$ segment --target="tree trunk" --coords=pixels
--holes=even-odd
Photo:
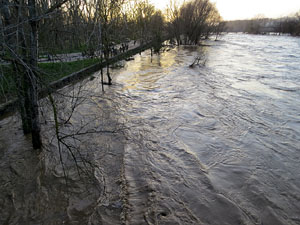
[[[32,128],[31,127],[31,121],[30,102],[29,98],[25,98],[28,92],[29,85],[28,84],[25,66],[24,65],[20,65],[14,64],[15,72],[16,75],[15,80],[17,85],[19,103],[20,111],[22,122],[23,130],[24,134],[28,134],[31,133]],[[18,9],[18,27],[17,29],[18,39],[16,42],[17,48],[18,48],[17,52],[21,57],[24,63],[28,63],[28,59],[26,58],[28,49],[26,45],[26,40],[24,32],[24,28],[22,23],[23,17],[22,13],[23,5],[23,1],[21,1],[19,6]]]
[[[30,107],[29,105],[31,116],[31,127],[33,149],[37,149],[41,148],[42,144],[40,133],[39,111],[38,106],[38,88],[36,72],[38,59],[38,23],[36,9],[36,0],[28,0],[29,13],[30,21],[31,32],[30,37],[30,49],[29,68],[26,73],[29,83],[29,94],[25,96],[29,97]]]
[[[112,85],[112,79],[110,75],[109,67],[108,58],[106,59],[107,65],[107,71],[108,85]]]
[[[17,35],[15,36],[10,33],[14,33],[9,29],[4,33],[5,37],[6,38],[2,40],[6,42],[8,50],[15,59],[12,63],[12,65],[14,72],[14,78],[13,78],[17,88],[17,94],[19,103],[19,107],[22,121],[22,126],[24,134],[28,134],[31,133],[31,120],[30,122],[31,114],[27,106],[30,99],[26,98],[28,85],[27,87],[26,83],[25,74],[25,69],[27,51],[25,37],[23,32],[23,28],[24,24],[21,23],[24,19],[22,15],[22,0],[18,8],[18,18]],[[12,23],[13,18],[12,18],[9,6],[9,1],[2,1],[1,13],[4,19],[4,24],[6,27],[10,27]]]
[[[100,69],[101,77],[101,82],[102,90],[104,93],[104,81],[103,77],[104,79],[103,74],[103,68],[101,65],[101,71]],[[102,51],[100,54],[100,61],[102,65],[103,60]]]
[[[27,87],[25,84],[25,76],[24,69],[19,66],[18,67],[16,63],[13,64],[14,76],[13,80],[14,79],[17,89],[18,102],[20,114],[21,116],[23,133],[26,134],[32,133],[31,132],[31,126],[30,115],[31,115],[28,111],[26,105],[28,105],[28,101],[25,100],[29,98],[25,98],[26,93],[27,93],[26,89]]]

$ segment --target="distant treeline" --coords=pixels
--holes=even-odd
[[[226,28],[225,28],[227,32],[241,32],[253,34],[279,33],[280,34],[289,34],[293,36],[300,36],[300,12],[292,16],[275,19],[265,18],[261,17],[257,17],[249,20],[244,20],[226,21]]]

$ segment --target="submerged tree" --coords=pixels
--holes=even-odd
[[[177,0],[170,0],[169,7],[168,5],[167,12],[168,26],[167,28],[170,36],[175,38],[176,40],[177,45],[180,45],[181,41],[180,39],[181,33],[181,27],[182,25],[180,15],[180,6]]]
[[[198,44],[201,39],[206,38],[213,34],[222,32],[219,30],[224,26],[221,26],[221,18],[217,9],[215,5],[208,0],[194,0],[186,2],[180,7],[176,1],[171,0],[167,12],[169,22],[168,27],[169,35],[174,38],[175,38],[178,45],[182,43],[187,44]]]
[[[161,11],[157,11],[151,16],[148,31],[149,29],[150,35],[151,33],[150,39],[152,42],[155,54],[156,53],[158,53],[160,51],[165,34],[164,35],[165,27],[165,20],[163,15]]]

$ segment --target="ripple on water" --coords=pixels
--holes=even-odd
[[[150,222],[156,223],[183,224],[299,224],[297,219],[300,212],[299,169],[297,161],[300,156],[299,124],[300,98],[299,94],[300,78],[297,74],[300,70],[299,63],[300,51],[295,50],[299,40],[289,37],[257,36],[241,34],[228,34],[221,42],[211,43],[209,47],[181,47],[154,57],[152,67],[134,65],[135,73],[146,78],[138,79],[135,88],[129,88],[127,96],[132,107],[124,109],[123,113],[128,122],[127,126],[134,124],[135,133],[139,132],[139,138],[128,145],[140,144],[136,151],[132,150],[127,154],[140,154],[139,161],[132,176],[139,176],[138,170],[145,171],[143,185],[152,187],[146,198],[153,204],[139,209],[139,213],[144,213]],[[191,68],[187,67],[196,57],[204,52],[207,60],[206,66]],[[125,70],[118,75],[117,80],[126,86],[130,77]],[[134,64],[141,62],[149,62],[149,56],[145,52]],[[155,92],[138,88],[149,83],[155,87]],[[158,213],[156,219],[150,216]],[[134,162],[127,162],[133,166]],[[128,64],[127,71],[131,70]]]

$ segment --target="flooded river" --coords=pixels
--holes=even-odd
[[[121,202],[116,200],[113,204],[101,205],[110,207],[123,217],[118,221],[111,218],[117,213],[109,213],[103,209],[105,216],[101,216],[102,222],[95,220],[92,224],[117,224],[122,222],[129,225],[190,225],[300,225],[300,44],[300,38],[277,36],[259,36],[240,34],[228,34],[219,41],[208,41],[205,46],[198,47],[188,46],[180,46],[151,57],[148,51],[135,56],[135,60],[127,62],[123,68],[112,70],[114,85],[101,95],[100,78],[96,72],[94,80],[85,82],[84,88],[93,94],[80,116],[89,117],[105,104],[102,95],[106,97],[105,105],[108,109],[104,122],[114,121],[114,126],[122,130],[122,137],[118,138],[93,136],[86,138],[81,147],[93,152],[95,162],[101,158],[97,152],[100,146],[120,142],[122,147],[118,144],[110,145],[111,155],[115,149],[122,148],[122,159],[116,162],[116,167],[121,173],[120,190]],[[198,55],[202,57],[198,66],[189,67]],[[118,188],[115,181],[110,181],[112,190],[105,192],[113,195],[113,189]],[[106,165],[113,165],[114,157],[106,157]],[[107,184],[117,172],[108,171]],[[93,119],[94,126],[102,123]],[[81,209],[78,205],[75,214]]]
[[[127,64],[125,69],[121,70],[116,77],[116,81],[121,87],[116,90],[124,123],[129,128],[128,139],[125,149],[125,174],[127,179],[129,196],[128,224],[214,224],[218,225],[253,224],[300,224],[300,63],[300,39],[291,37],[259,36],[229,34],[217,42],[210,42],[206,47],[179,47],[152,58],[146,53]],[[189,68],[195,57],[204,52],[205,65]]]

